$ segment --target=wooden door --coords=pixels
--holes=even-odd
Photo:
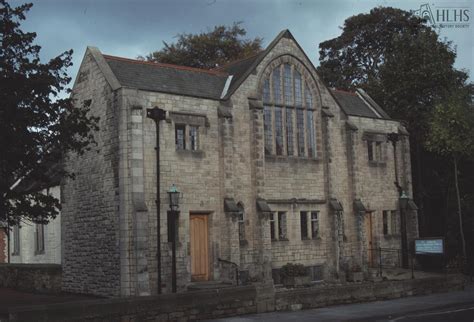
[[[209,280],[209,263],[208,240],[208,215],[198,214],[190,214],[190,245],[191,267],[191,275],[192,281],[205,281]]]
[[[373,232],[372,221],[372,212],[367,212],[365,218],[365,229],[367,245],[368,262],[369,266],[373,266],[373,258],[374,250],[373,235],[372,230]]]

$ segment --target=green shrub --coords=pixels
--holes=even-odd
[[[287,263],[287,264],[281,267],[280,271],[281,277],[286,277],[307,276],[308,274],[307,268],[303,265],[301,264],[297,264]]]

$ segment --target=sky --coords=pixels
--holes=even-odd
[[[228,25],[240,21],[246,30],[248,38],[262,37],[264,46],[268,45],[281,30],[289,29],[314,64],[318,66],[318,46],[320,42],[339,36],[345,19],[360,13],[367,13],[376,6],[388,6],[408,10],[418,10],[422,4],[428,3],[435,16],[437,9],[446,10],[468,10],[467,28],[445,28],[439,29],[440,38],[452,41],[457,51],[456,68],[472,71],[474,64],[474,4],[474,0],[453,1],[399,0],[395,1],[383,0],[191,0],[162,1],[158,0],[139,0],[133,1],[115,0],[28,0],[34,4],[22,26],[23,30],[37,32],[36,43],[42,46],[41,56],[42,60],[48,60],[71,48],[74,50],[73,65],[68,71],[74,79],[87,46],[96,46],[105,54],[131,58],[147,54],[163,47],[163,41],[170,43],[176,41],[176,35],[180,33],[193,33],[204,32],[216,25]],[[20,5],[27,0],[9,0],[12,6]],[[472,74],[469,79],[474,80]]]

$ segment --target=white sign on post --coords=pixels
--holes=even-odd
[[[442,238],[425,238],[421,239],[415,239],[415,253],[418,255],[427,254],[425,255],[440,254],[444,254],[444,239]]]

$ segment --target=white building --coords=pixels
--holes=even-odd
[[[57,264],[61,264],[61,220],[60,215],[53,219],[47,224],[37,224],[28,220],[23,220],[19,226],[12,227],[9,233],[10,244],[6,246],[10,253],[9,263],[18,263]],[[18,189],[26,191],[41,191],[46,194],[49,194],[60,200],[60,172],[55,164],[47,174],[49,178],[48,183],[42,183],[36,182],[27,178],[17,183],[13,189]]]

